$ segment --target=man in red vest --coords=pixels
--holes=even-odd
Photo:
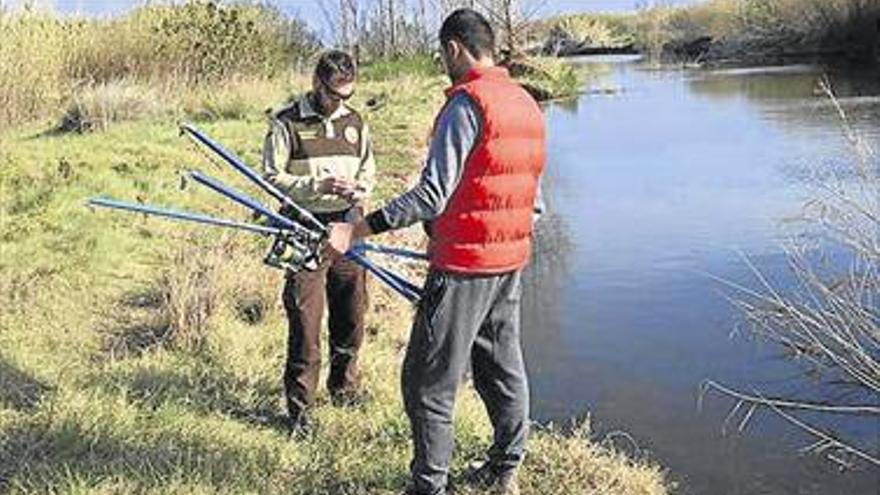
[[[488,460],[474,475],[498,494],[518,494],[516,473],[524,454],[528,429],[529,395],[520,342],[521,270],[529,261],[540,177],[545,165],[545,126],[542,112],[534,100],[494,60],[494,33],[485,18],[471,9],[459,9],[443,22],[440,35],[444,60],[453,85],[447,91],[448,100],[435,122],[428,158],[417,185],[356,224],[333,224],[330,244],[336,255],[346,252],[355,240],[422,221],[428,225],[430,269],[412,329],[402,372],[404,406],[411,423],[415,458],[411,464],[412,484],[407,494],[445,494],[454,438],[452,418],[457,389],[470,363],[474,384],[487,409],[494,431],[494,442],[488,453]]]

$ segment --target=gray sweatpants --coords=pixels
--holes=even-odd
[[[414,458],[411,465],[412,478],[417,492],[431,495],[444,493],[454,444],[453,411],[457,389],[470,361],[474,384],[485,405],[494,430],[494,440],[488,454],[493,470],[500,472],[518,467],[524,455],[528,427],[529,401],[527,381],[520,342],[521,275],[519,271],[494,276],[469,276],[430,270],[425,286],[425,292],[414,322],[402,372],[402,386],[405,408],[411,424],[414,449]]]

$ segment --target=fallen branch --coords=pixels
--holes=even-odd
[[[731,389],[711,380],[702,383],[697,405],[700,409],[705,396],[709,391],[714,390],[738,400],[725,419],[725,425],[732,421],[745,404],[750,406],[739,422],[738,430],[743,432],[757,409],[764,407],[772,411],[790,423],[816,438],[816,442],[801,450],[805,452],[822,453],[826,451],[841,451],[859,458],[880,468],[880,457],[866,451],[798,418],[786,411],[792,409],[834,414],[842,414],[880,417],[880,407],[872,406],[832,406],[823,404],[766,398],[759,394],[747,394]],[[832,453],[827,453],[826,457],[844,467],[851,468],[852,464]]]

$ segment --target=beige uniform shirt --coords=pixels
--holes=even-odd
[[[312,212],[323,213],[345,210],[368,199],[373,191],[375,183],[375,161],[368,126],[355,111],[343,104],[330,116],[324,116],[315,110],[309,93],[269,116],[269,130],[264,141],[263,162],[266,179],[286,193],[296,202]],[[330,176],[347,179],[356,183],[359,190],[357,197],[352,201],[334,194],[318,193],[319,181]]]

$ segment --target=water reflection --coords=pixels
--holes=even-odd
[[[525,334],[526,345],[530,350],[530,366],[533,376],[550,377],[556,376],[560,371],[552,368],[554,361],[554,346],[533,345],[532,338],[557,342],[561,340],[564,291],[573,245],[569,226],[565,218],[557,212],[556,203],[557,199],[553,193],[556,189],[559,178],[559,170],[552,168],[546,171],[542,183],[545,211],[538,222],[532,260],[524,274],[523,281],[524,285],[522,309],[524,327],[530,330]],[[553,387],[552,383],[534,384],[543,387]],[[549,405],[536,402],[536,406],[540,408],[549,407]]]
[[[700,414],[695,406],[698,384],[707,377],[745,388],[760,385],[783,392],[799,385],[795,370],[771,348],[762,348],[743,336],[729,338],[738,318],[708,273],[751,286],[756,282],[741,257],[744,252],[776,282],[786,284],[786,258],[780,247],[784,233],[780,221],[798,214],[817,170],[845,169],[848,145],[841,132],[837,115],[814,92],[816,80],[826,69],[812,67],[718,72],[646,71],[629,61],[600,60],[604,73],[623,89],[614,97],[583,96],[576,104],[553,105],[547,109],[550,128],[550,180],[545,185],[550,202],[524,299],[524,343],[531,374],[535,413],[539,420],[560,420],[590,412],[600,431],[625,429],[686,481],[687,493],[861,494],[876,493],[876,472],[839,475],[826,463],[796,457],[795,450],[806,440],[776,418],[761,417],[747,435],[722,438],[720,428],[731,404],[717,397]],[[872,86],[860,77],[832,72],[844,105],[855,110],[853,122],[871,141],[880,144],[879,84]]]
[[[770,68],[760,68],[738,69],[692,72],[688,77],[690,88],[695,94],[714,98],[743,98],[762,104],[771,103],[775,100],[798,100],[811,97],[823,97],[824,93],[816,82],[822,77],[826,77],[840,98],[876,97],[880,88],[880,69],[872,67],[798,65]]]

